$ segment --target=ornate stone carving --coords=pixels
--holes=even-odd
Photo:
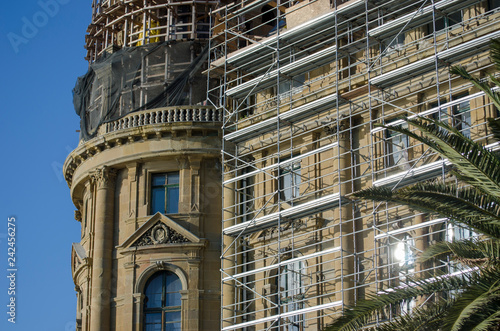
[[[103,167],[97,169],[93,172],[90,175],[90,176],[92,180],[96,185],[98,189],[103,188],[108,188],[114,185],[116,177],[117,171],[107,166],[103,166]]]
[[[336,120],[331,120],[331,123],[330,123],[323,127],[323,129],[327,134],[332,136],[337,139],[337,134],[339,134],[341,139],[349,138],[348,137],[348,133],[347,129],[349,128],[349,123],[348,119],[345,119],[344,116],[340,116],[340,121]]]
[[[81,222],[82,222],[82,215],[80,211],[80,209],[79,211],[78,209],[74,211],[74,216],[76,221]]]
[[[181,243],[190,242],[188,239],[174,230],[167,226],[163,222],[159,221],[152,227],[135,242],[133,246],[144,246],[173,243]]]
[[[176,158],[177,164],[178,162],[179,169],[188,169],[189,167],[189,161],[188,157],[184,156],[180,156]]]
[[[270,236],[277,235],[278,231],[283,232],[292,229],[296,231],[300,230],[306,226],[306,222],[300,219],[298,220],[293,221],[293,220],[288,221],[287,219],[283,219],[282,221],[282,225],[278,228],[277,226],[269,228],[263,231],[262,232],[259,237],[262,238]]]

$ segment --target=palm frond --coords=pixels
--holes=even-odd
[[[473,331],[487,331],[500,330],[500,309],[498,309],[498,310],[489,316],[483,319],[474,327]]]
[[[466,290],[459,294],[450,309],[443,322],[442,331],[462,330],[470,330],[481,321],[495,313],[500,309],[500,291],[498,273],[486,273],[477,277],[476,282],[471,284]]]
[[[408,119],[407,122],[418,129],[421,135],[402,127],[391,127],[387,129],[405,134],[427,145],[446,158],[454,165],[466,183],[473,186],[482,191],[495,197],[500,197],[500,160],[498,156],[472,140],[464,136],[454,128],[442,122],[436,120],[419,117],[412,119]]]
[[[402,314],[399,316],[376,327],[376,331],[433,331],[438,330],[442,323],[444,317],[453,303],[453,300],[441,300],[439,303],[416,307],[409,313]]]
[[[454,66],[449,69],[451,74],[460,76],[460,77],[469,81],[477,88],[485,93],[495,105],[496,107],[500,109],[500,96],[497,92],[493,91],[490,85],[487,81],[481,80],[473,76],[462,66]],[[491,76],[490,79],[491,81]]]
[[[498,118],[492,119],[494,118],[489,118],[488,121],[488,125],[493,135],[496,140],[500,140],[500,119]]]
[[[438,292],[445,292],[461,290],[469,286],[472,277],[474,277],[474,272],[471,272],[452,277],[434,277],[431,279],[417,280],[411,281],[409,286],[405,285],[395,289],[387,290],[381,294],[373,295],[375,294],[367,295],[367,300],[358,301],[355,307],[347,308],[344,312],[343,316],[327,327],[326,331],[351,331],[356,330],[362,326],[372,322],[373,318],[376,313],[383,314],[387,308],[413,298],[432,295]]]
[[[460,189],[453,185],[447,185],[440,183],[421,183],[392,192],[389,188],[378,187],[374,187],[353,193],[353,197],[385,202],[393,202],[406,205],[410,207],[424,212],[437,213],[452,220],[456,220],[467,225],[475,231],[495,238],[500,239],[500,207],[496,200],[490,197],[484,195],[472,187]]]
[[[490,57],[491,59],[494,63],[496,67],[496,69],[500,71],[500,40],[498,39],[493,39],[495,40],[491,40],[490,47]]]

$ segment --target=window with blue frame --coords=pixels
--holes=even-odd
[[[180,290],[182,290],[182,285],[178,276],[171,272],[167,271],[161,271],[153,275],[146,284],[144,292],[145,297],[144,306],[144,331],[181,331],[181,297]]]
[[[151,181],[151,214],[155,214],[157,212],[164,214],[173,214],[178,213],[179,197],[179,172],[168,172],[166,173],[153,174]]]

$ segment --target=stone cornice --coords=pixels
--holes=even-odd
[[[186,139],[190,139],[190,137],[199,138],[192,134],[199,131],[199,136],[207,137],[211,132],[213,136],[220,136],[220,123],[214,122],[176,122],[172,123],[153,124],[123,129],[116,131],[104,134],[81,144],[75,150],[70,153],[65,161],[63,168],[63,173],[69,187],[71,187],[74,173],[79,166],[87,160],[93,158],[104,151],[138,142],[153,141],[168,138],[174,138],[182,134]],[[217,148],[217,155],[219,150]]]

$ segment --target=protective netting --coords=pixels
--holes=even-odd
[[[80,116],[81,138],[88,140],[96,135],[98,127],[103,123],[116,120],[132,112],[141,110],[180,105],[196,104],[206,100],[206,79],[201,76],[202,65],[206,62],[208,55],[208,48],[197,41],[188,41],[184,42],[169,42],[150,44],[138,47],[123,48],[115,52],[106,53],[93,63],[86,74],[78,78],[73,93],[73,101],[76,113]]]

